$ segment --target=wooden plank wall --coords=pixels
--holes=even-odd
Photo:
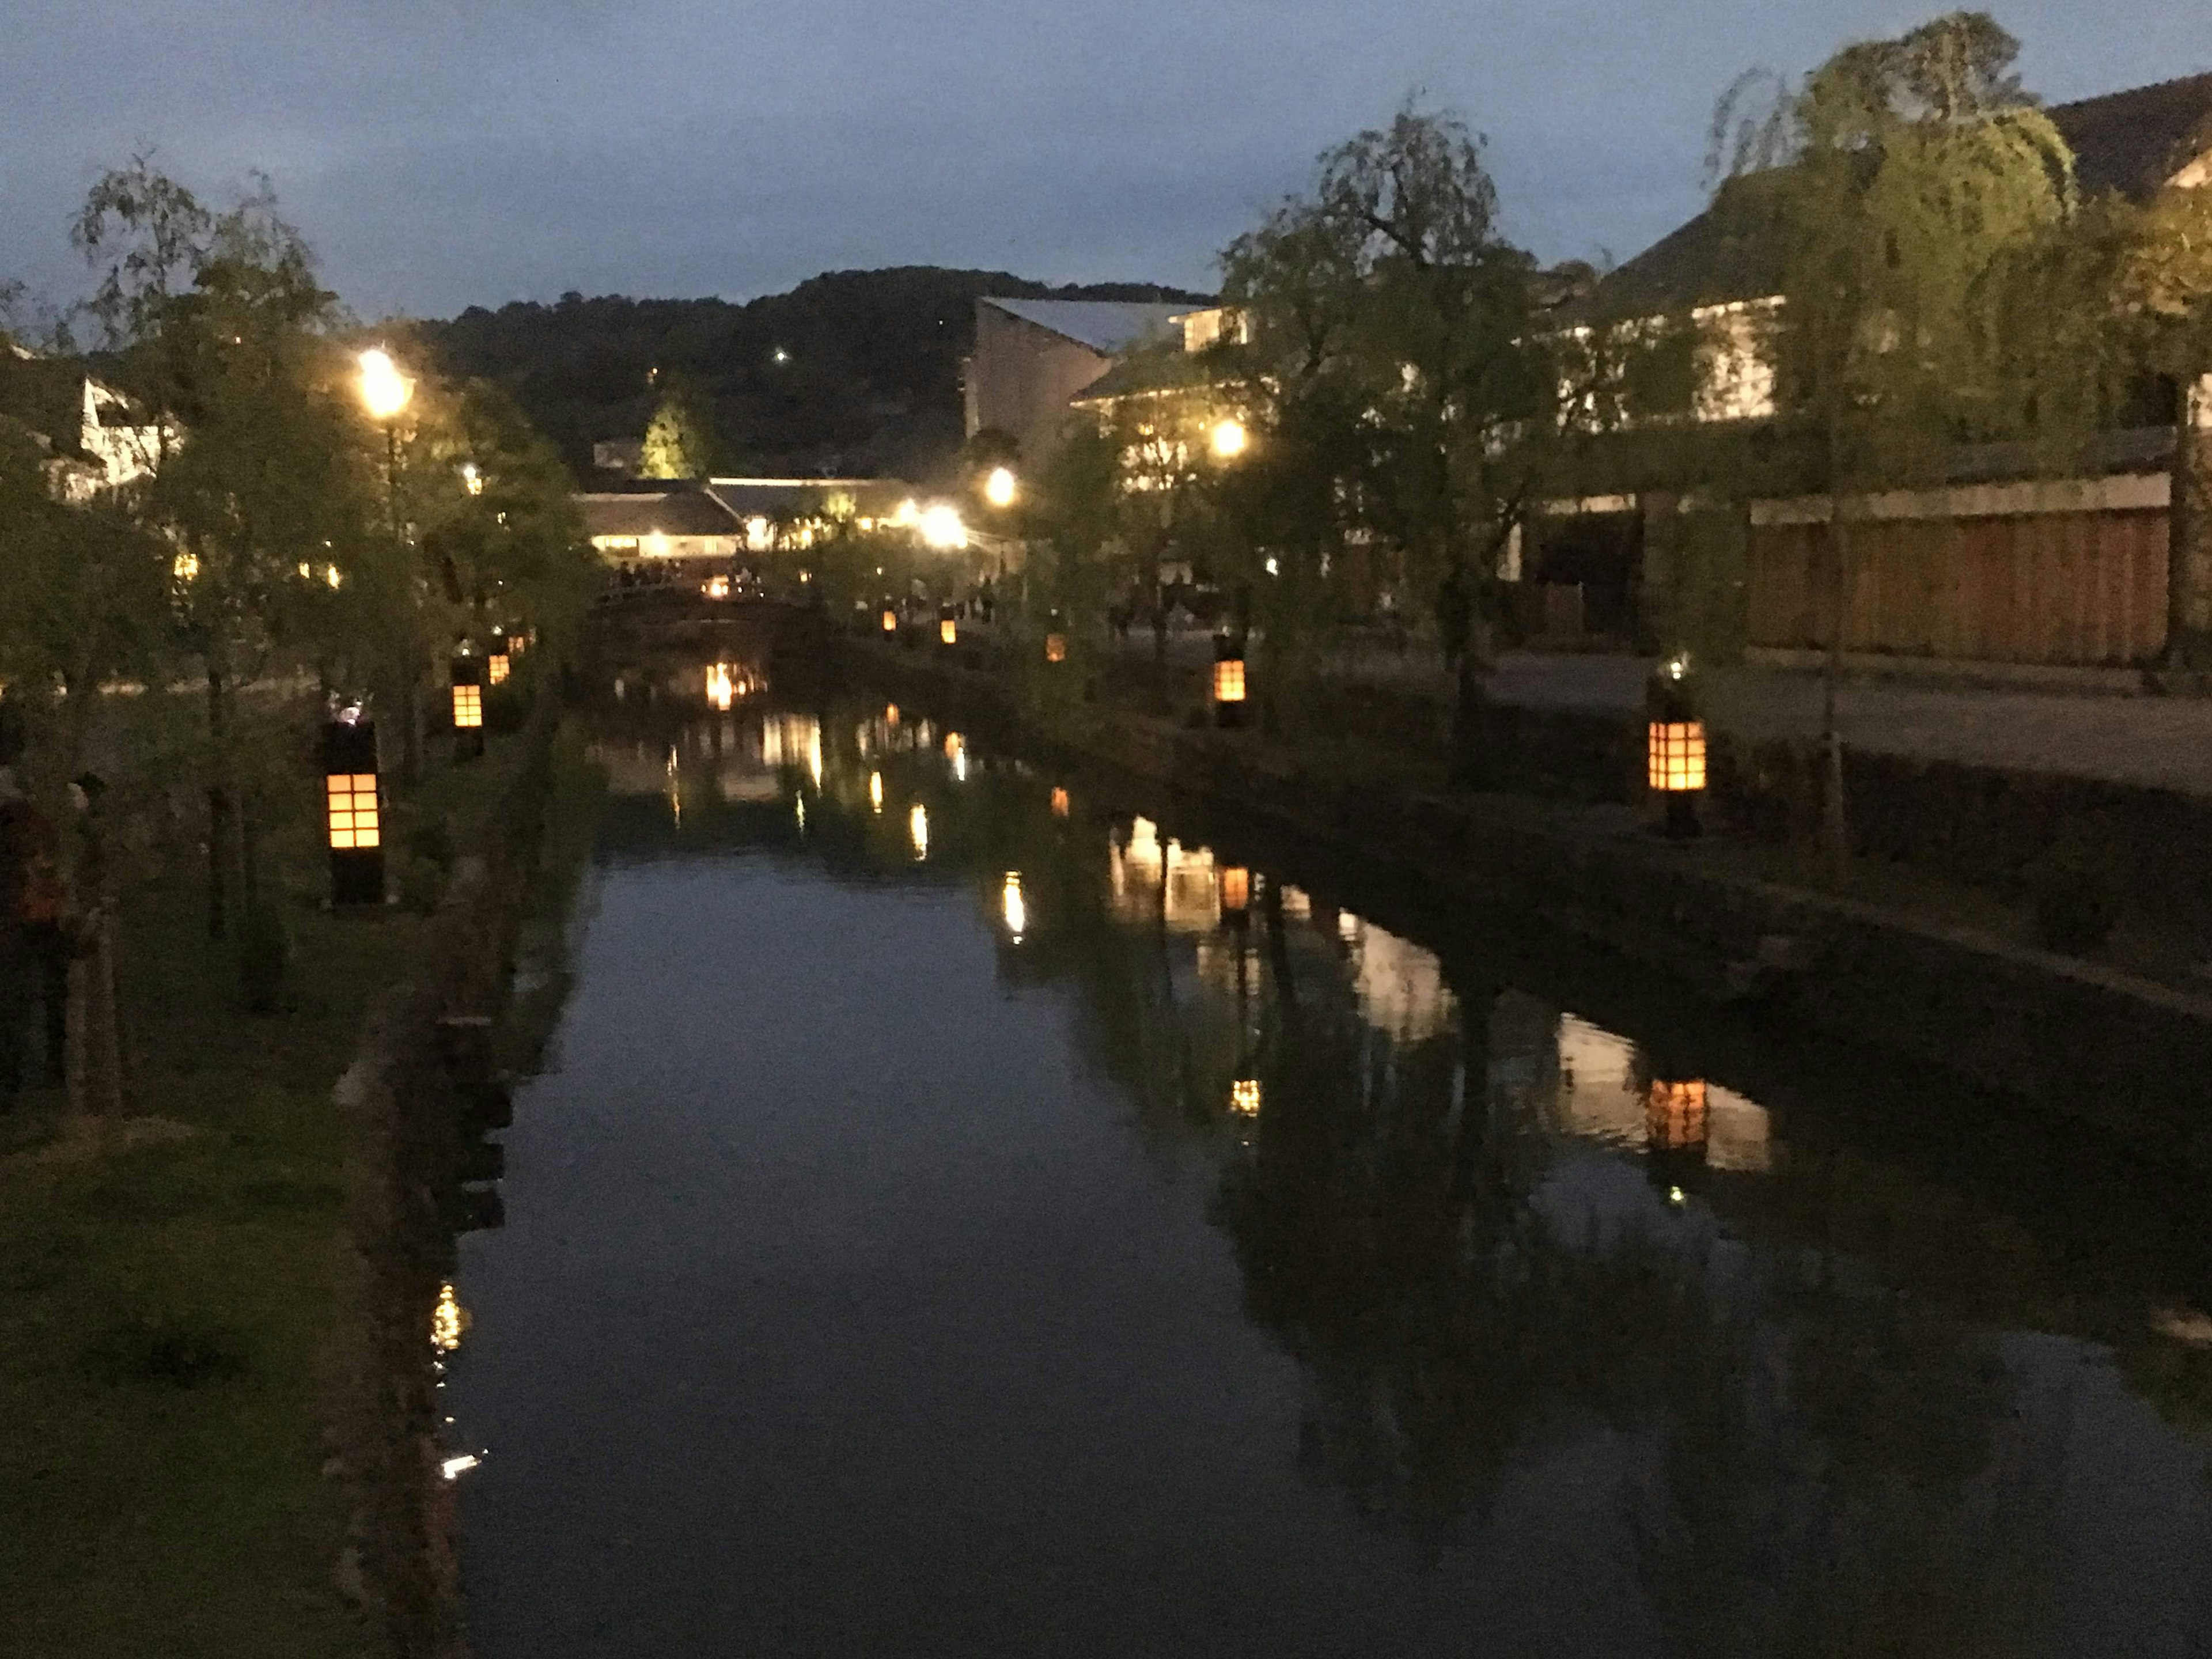
[[[1856,525],[1846,585],[1844,641],[1847,650],[2025,664],[2122,665],[2149,661],[2163,650],[2166,635],[2168,514],[2160,509],[1968,519],[1888,520]],[[1826,525],[1769,525],[1753,527],[1748,571],[1749,644],[1767,647],[1820,649],[1829,643],[1832,582]]]

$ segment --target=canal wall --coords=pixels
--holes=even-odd
[[[538,698],[489,817],[457,863],[412,976],[373,1003],[356,1059],[334,1091],[349,1138],[349,1224],[359,1269],[360,1322],[332,1433],[337,1466],[354,1498],[353,1540],[338,1578],[381,1628],[386,1650],[404,1659],[462,1659],[466,1652],[461,1619],[453,1480],[446,1475],[439,1347],[432,1341],[443,1290],[453,1279],[458,1233],[498,1222],[498,1150],[482,1137],[509,1120],[505,1085],[494,1066],[493,1031],[514,968],[514,949],[544,841],[554,782],[554,745],[562,709],[549,689]]]
[[[951,716],[1001,726],[1198,802],[1265,821],[1357,860],[1388,860],[1442,898],[1510,908],[1603,948],[1706,1001],[1755,1005],[1772,1017],[1869,1045],[2110,1132],[2155,1157],[2212,1170],[2212,1000],[2104,967],[1865,902],[1747,875],[1717,843],[1673,843],[1648,834],[1628,811],[1605,812],[1525,793],[1421,793],[1340,775],[1250,734],[1215,732],[1069,699],[1055,706],[1018,697],[997,676],[921,655],[850,644],[841,646],[853,674]]]

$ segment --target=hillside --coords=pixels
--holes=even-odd
[[[894,475],[925,480],[947,465],[962,443],[961,361],[972,349],[974,301],[979,296],[1142,301],[1204,298],[1144,283],[1107,283],[1055,288],[1000,272],[907,267],[823,274],[783,294],[737,304],[718,300],[640,300],[567,295],[555,304],[517,303],[418,325],[421,337],[448,373],[492,380],[507,389],[583,478],[595,441],[641,439],[658,397],[654,384],[688,383],[710,396],[720,441],[720,470],[772,474]]]

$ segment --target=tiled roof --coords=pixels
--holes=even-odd
[[[623,491],[584,493],[574,497],[587,537],[642,537],[656,532],[671,536],[736,536],[742,533],[742,525],[724,505],[702,489],[683,489],[654,493]]]
[[[2212,149],[2212,74],[2205,74],[2052,106],[2046,112],[2075,154],[2077,177],[2085,194],[2114,191],[2140,200],[2155,192],[2191,161]],[[1732,181],[1712,206],[1608,275],[1600,287],[1601,301],[1610,308],[1654,309],[1760,297],[1775,292],[1780,278],[1769,239],[1757,234],[1753,218],[1759,174]]]
[[[979,307],[988,305],[1109,356],[1156,337],[1167,337],[1176,320],[1204,307],[1179,303],[1026,300],[985,296],[978,301]]]

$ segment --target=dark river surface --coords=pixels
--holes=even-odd
[[[518,1093],[500,1230],[465,1240],[457,1290],[470,1322],[449,1374],[453,1447],[483,1454],[461,1486],[469,1617],[483,1659],[712,1655],[2212,1654],[2212,1337],[2202,1196],[2002,1103],[1698,1017],[1656,987],[1543,941],[1424,911],[1418,892],[1363,908],[1371,872],[1283,868],[1264,851],[877,701],[758,708],[740,671],[726,714],[638,676],[599,726],[613,793],[572,946],[575,982],[546,1073]]]

